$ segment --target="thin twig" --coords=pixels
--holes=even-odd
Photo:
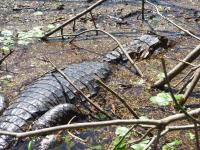
[[[191,82],[184,95],[184,99],[185,100],[181,101],[181,105],[184,105],[186,102],[189,96],[195,87],[198,82],[200,78],[200,68],[199,68],[195,71],[194,76],[194,77]]]
[[[162,15],[159,10],[157,6],[156,5],[152,3],[147,0],[146,1],[146,2],[155,7],[156,10],[158,15],[160,16],[175,26],[189,35],[194,38],[200,41],[200,37],[199,37],[195,35],[189,31],[178,25],[168,18]]]
[[[11,55],[14,51],[13,50],[11,51],[0,60],[0,66],[1,66],[5,59]]]
[[[161,136],[161,132],[164,130],[161,128],[160,128],[157,133],[157,135],[155,140],[156,141],[152,143],[154,143],[153,148],[155,150],[159,149],[157,147]]]
[[[197,150],[200,150],[199,140],[199,136],[198,131],[197,123],[194,123],[195,128],[193,129],[195,129],[195,133],[196,143]]]
[[[144,17],[144,11],[145,7],[144,9],[145,1],[146,0],[142,0],[142,20],[146,19]]]
[[[145,146],[143,150],[148,150],[148,149],[155,141],[156,139],[157,141],[157,135],[153,137],[152,137],[151,141]],[[166,134],[169,130],[170,129],[164,129],[166,130],[162,131],[161,135],[160,133],[159,135],[160,137]]]
[[[189,62],[189,63],[196,59],[200,54],[200,43],[197,47],[196,45],[196,48],[195,48],[182,60],[185,61],[183,62],[181,62],[177,65],[167,74],[168,78],[169,82],[170,81],[182,71],[189,65],[185,63],[183,63],[185,62]],[[157,83],[156,81],[152,87],[157,88],[162,87],[166,82],[166,80],[165,79],[161,79],[157,81]]]
[[[121,44],[114,36],[107,32],[103,30],[99,29],[93,29],[89,30],[86,30],[82,32],[79,33],[71,39],[70,43],[72,43],[75,38],[82,34],[93,31],[98,31],[102,32],[106,34],[114,40],[119,46],[122,51],[128,59],[132,65],[133,65],[137,72],[140,77],[143,77],[143,75],[141,71],[131,58],[127,51],[125,50]]]
[[[194,73],[182,86],[179,90],[178,92],[179,94],[183,92],[183,91],[193,79],[194,77]]]
[[[177,84],[172,87],[176,87],[182,83],[180,82],[183,82],[189,75],[190,77],[190,74],[195,70],[191,69],[190,68],[190,72],[189,70],[186,75],[181,79],[177,82],[179,83],[175,83]]]
[[[120,140],[116,145],[113,150],[116,150],[125,138],[134,128],[136,126],[134,125],[124,134],[126,135],[122,136]]]
[[[144,140],[144,138],[148,136],[150,132],[151,133],[156,127],[152,127],[150,128],[149,128],[145,134],[140,138],[132,142],[134,143],[138,143]]]
[[[139,116],[135,113],[137,112],[134,112],[132,108],[128,105],[124,99],[118,94],[109,87],[102,82],[104,81],[102,81],[98,78],[96,79],[97,83],[98,83],[110,92],[118,98],[130,112],[136,119],[139,119]]]
[[[176,99],[172,91],[168,78],[166,68],[164,59],[162,58],[161,60],[163,68],[164,74],[165,74],[165,78],[168,88],[169,91],[173,101],[178,109],[182,111],[180,112],[183,112],[187,117],[187,118],[192,120],[193,122],[200,123],[200,121],[195,119],[195,118],[188,114],[186,110],[182,107],[183,106],[179,104]]]
[[[189,118],[183,113],[179,113],[181,114],[175,114],[159,120],[151,119],[144,119],[146,120],[138,119],[130,119],[126,120],[124,119],[118,120],[102,121],[98,122],[80,123],[76,123],[67,125],[63,125],[52,127],[40,129],[34,131],[20,132],[16,132],[6,131],[0,130],[0,135],[7,135],[19,138],[25,137],[36,136],[47,134],[61,130],[79,129],[84,128],[84,129],[89,128],[102,127],[114,125],[144,125],[142,126],[146,125],[146,127],[152,127],[156,126],[157,127],[164,124],[165,125],[166,125],[173,122],[179,120],[179,121],[184,119]],[[184,126],[170,126],[168,127],[166,126],[166,129],[170,130],[187,129],[193,129],[194,127],[194,125],[188,125]],[[189,115],[199,115],[200,113],[200,108],[188,112]]]
[[[40,38],[43,40],[47,40],[48,37],[59,30],[72,22],[77,19],[81,17],[95,8],[100,5],[107,0],[100,0],[98,1],[89,7],[85,10],[75,16],[68,20],[58,27],[47,33],[42,37]]]
[[[170,59],[184,63],[193,67],[197,67],[197,66],[189,62],[183,60],[177,59],[179,58],[174,58],[166,56],[163,57],[169,59]]]
[[[79,141],[83,144],[86,144],[86,140],[84,140],[81,138],[73,134],[69,131],[67,131],[69,135],[73,137],[75,139]],[[70,122],[77,116],[72,117],[69,121],[68,124],[72,123]]]
[[[94,16],[93,15],[91,10],[90,12],[91,18],[94,26],[95,28],[96,30],[97,28],[97,27]],[[96,31],[96,36],[98,36],[98,31]]]
[[[46,57],[47,60],[49,61],[56,71],[57,71],[71,84],[78,92],[78,94],[79,92],[81,96],[82,95],[85,99],[85,100],[95,107],[95,108],[105,115],[110,119],[111,119],[113,118],[98,105],[93,102],[86,96],[85,95],[83,92],[76,87],[66,74],[62,73],[64,72],[62,71],[56,67],[54,63],[53,62],[52,63],[50,59]]]

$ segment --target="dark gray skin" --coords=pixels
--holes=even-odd
[[[69,82],[62,77],[59,73],[55,72],[51,72],[46,74],[42,77],[38,79],[32,84],[27,87],[13,102],[3,113],[3,114],[0,118],[0,129],[2,130],[22,132],[24,126],[30,125],[30,122],[37,119],[48,111],[52,109],[59,104],[63,104],[70,103],[72,104],[76,102],[77,92]],[[79,89],[84,91],[88,91],[89,96],[92,96],[98,93],[99,87],[95,81],[95,76],[105,79],[111,74],[111,70],[109,66],[110,63],[118,63],[121,61],[127,61],[120,49],[117,49],[107,54],[103,58],[99,58],[99,61],[81,62],[83,63],[68,65],[63,71],[73,82]],[[162,48],[166,48],[167,44],[167,39],[165,38],[158,37],[155,35],[146,35],[134,40],[128,45],[123,46],[128,52],[132,57],[137,57],[144,56],[145,59],[156,50]],[[4,149],[12,143],[13,139],[12,137],[2,135],[0,138],[0,149]],[[54,117],[52,116],[50,120],[44,117],[40,118],[39,120],[54,122]],[[68,113],[63,112],[63,116],[69,117]],[[55,125],[51,123],[47,125],[49,126]]]
[[[36,121],[34,123],[32,127],[32,130],[44,128],[68,123],[70,120],[71,119],[74,117],[80,116],[80,114],[75,105],[71,104],[59,104],[48,111],[44,114]]]

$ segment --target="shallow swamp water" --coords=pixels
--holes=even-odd
[[[57,66],[62,68],[69,64],[96,59],[100,55],[102,55],[114,49],[117,45],[109,38],[103,34],[95,35],[95,32],[86,34],[80,37],[71,46],[68,42],[71,37],[66,35],[73,34],[72,28],[73,24],[68,25],[64,28],[64,32],[66,39],[62,40],[59,32],[52,35],[49,41],[45,42],[38,39],[39,35],[51,30],[62,23],[85,9],[94,2],[90,2],[73,0],[34,0],[30,1],[20,0],[1,0],[0,5],[0,28],[1,34],[0,43],[2,48],[1,57],[10,50],[15,51],[1,64],[0,77],[0,91],[7,99],[8,104],[29,84],[42,75],[52,69],[51,65],[44,60],[44,56],[48,56]],[[158,55],[153,55],[151,58],[143,60],[137,60],[137,64],[141,69],[144,75],[144,80],[142,80],[124,66],[118,65],[113,66],[113,74],[106,83],[126,99],[129,104],[140,116],[144,116],[155,119],[159,119],[176,113],[172,105],[165,107],[161,107],[152,103],[149,99],[153,95],[161,91],[150,89],[150,85],[160,77],[156,75],[163,73],[159,57],[163,55],[179,59],[184,58],[199,42],[181,31],[158,16],[150,5],[145,5],[145,22],[141,22],[141,2],[138,0],[119,1],[109,1],[96,8],[93,13],[97,27],[109,32],[113,35],[123,44],[128,42],[153,29],[158,34],[166,36],[174,42],[172,47]],[[116,126],[112,127],[72,131],[73,134],[87,141],[85,144],[73,139],[65,130],[59,137],[55,149],[113,149],[113,142],[116,138],[115,132]],[[161,12],[186,29],[200,36],[200,2],[197,0],[172,0],[164,1],[154,0],[153,2],[158,5]],[[133,118],[127,110],[114,96],[102,88],[99,94],[92,99],[108,111],[117,115],[124,119]],[[181,140],[182,144],[178,145],[175,149],[194,149],[195,140],[191,140],[188,136],[189,132],[193,133],[193,131],[171,132],[162,138],[160,142],[160,150],[166,144],[176,139]],[[87,14],[76,21],[76,27],[75,34],[85,29],[95,28],[89,14]],[[198,105],[199,98],[199,84],[187,102]],[[14,149],[27,149],[31,139],[27,140],[12,148]],[[166,58],[167,70],[172,68],[179,62]],[[174,80],[172,84],[174,84],[188,71],[185,71]],[[134,132],[129,140],[135,140],[138,136]],[[199,58],[198,57],[194,63],[198,64]],[[31,35],[33,38],[26,37]]]

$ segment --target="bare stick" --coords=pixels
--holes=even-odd
[[[92,29],[90,30],[86,30],[82,32],[77,34],[74,38],[71,39],[70,43],[73,42],[74,39],[80,35],[88,32],[94,31],[98,31],[102,32],[106,34],[114,40],[119,46],[122,51],[128,59],[132,65],[133,65],[137,72],[140,77],[143,77],[143,75],[139,68],[138,67],[131,58],[127,51],[123,48],[121,44],[114,36],[107,32],[103,30],[99,29]]]
[[[125,134],[120,140],[116,146],[115,146],[113,150],[116,150],[121,143],[130,132],[134,129],[135,125],[133,125]]]
[[[106,85],[99,79],[97,77],[96,81],[97,79],[97,83],[98,83],[110,92],[118,98],[124,105],[131,113],[136,119],[139,119],[139,117],[132,109],[126,102],[123,98],[110,88]]]
[[[86,144],[86,140],[84,140],[81,138],[73,134],[69,131],[67,131],[69,135],[73,137],[75,139],[79,141],[83,144]],[[71,122],[76,116],[73,116],[75,117],[72,117],[68,123],[69,125]]]
[[[145,146],[143,150],[148,150],[148,149],[157,139],[158,134],[157,136],[156,134],[156,136],[152,137],[151,141]],[[166,129],[163,131],[162,132],[160,135],[159,133],[159,137],[160,137],[166,134],[169,130],[170,129]]]
[[[199,139],[198,128],[197,123],[194,123],[195,128],[195,132],[196,144],[197,150],[200,150]]]
[[[178,92],[178,93],[182,93],[183,91],[192,80],[193,80],[194,76],[193,74],[189,79],[189,80],[186,81],[188,82],[185,82]]]
[[[95,28],[96,30],[97,28],[97,27],[94,16],[93,15],[91,10],[90,12],[91,18],[94,26]],[[98,36],[98,31],[96,31],[96,36]]]
[[[157,127],[153,127],[149,128],[145,134],[140,138],[139,139],[134,141],[133,143],[138,143],[142,141],[143,139],[144,141],[144,138],[150,134],[152,130],[153,130]]]
[[[100,5],[101,4],[107,0],[100,0],[98,1],[92,5],[82,12],[78,14],[74,17],[68,20],[58,27],[51,31],[45,34],[41,39],[43,40],[47,40],[47,36],[48,37],[59,30],[72,22],[77,19],[81,17],[92,10],[93,9]]]
[[[46,57],[47,59],[56,70],[70,83],[78,92],[79,93],[85,98],[85,100],[95,107],[95,108],[105,115],[110,119],[112,119],[112,117],[108,114],[106,113],[108,112],[106,112],[98,105],[93,102],[86,96],[85,95],[83,92],[76,87],[66,74],[62,73],[64,72],[62,71],[56,67],[54,63],[53,62],[52,63],[50,59]]]
[[[142,0],[142,20],[146,19],[144,17],[144,8],[145,0]]]
[[[63,125],[47,128],[39,129],[35,131],[19,132],[4,131],[0,130],[0,134],[12,136],[20,138],[24,137],[48,134],[54,132],[65,129],[67,130],[74,129],[89,128],[94,127],[92,128],[98,127],[102,127],[114,125],[145,125],[149,127],[151,127],[163,125],[168,125],[170,123],[178,120],[182,120],[188,118],[184,113],[179,113],[181,114],[175,114],[159,120],[149,119],[141,120],[143,119],[138,119],[120,120],[102,121],[98,122],[80,123],[76,123],[67,125]],[[194,128],[194,125],[185,125],[187,126],[178,127],[180,126],[173,127],[175,126],[170,126],[170,128],[167,128],[167,126],[166,127],[166,129],[176,130],[179,129],[190,129]],[[199,115],[200,113],[200,108],[188,112],[188,114],[192,116],[195,115]]]
[[[192,63],[184,61],[185,60],[181,60],[177,58],[167,57],[169,56],[164,56],[164,58],[171,59],[177,61],[182,62],[189,65],[193,67],[197,67],[197,66],[192,64]]]
[[[184,95],[184,99],[185,100],[181,101],[181,105],[184,105],[188,98],[191,93],[198,82],[200,78],[200,68],[198,68],[195,73],[194,76],[194,77],[191,82],[189,87],[187,89]]]
[[[168,18],[162,15],[159,10],[157,6],[156,5],[152,3],[147,0],[146,1],[146,2],[155,7],[156,10],[158,15],[160,16],[175,26],[189,35],[194,38],[200,41],[200,37],[199,37],[195,35],[189,31],[178,25]]]
[[[183,70],[189,65],[183,62],[182,62],[180,63],[176,66],[167,74],[168,78],[169,82],[170,81]],[[191,62],[197,58],[200,54],[200,44],[186,56],[183,61],[187,62]],[[166,80],[164,79],[162,79],[154,83],[155,84],[151,87],[157,88],[162,87],[166,82]]]
[[[177,84],[172,87],[176,87],[182,82],[189,76],[190,76],[190,74],[195,70],[191,69],[189,69],[191,70],[187,72],[187,73],[183,78],[178,81],[178,83],[175,83]]]
[[[76,20],[74,20],[73,23],[73,27],[72,28],[74,33],[76,29]]]
[[[157,135],[155,140],[156,141],[152,143],[154,143],[153,148],[155,150],[159,149],[157,147],[157,146],[159,142],[161,135],[161,133],[163,129],[161,128],[160,128],[157,133]]]
[[[61,35],[63,41],[64,39],[64,37],[63,28],[61,28]]]
[[[9,53],[3,57],[0,61],[0,66],[1,66],[5,59],[11,55],[14,51],[10,51],[10,53]]]
[[[165,79],[167,83],[168,89],[172,98],[173,101],[178,109],[182,111],[180,112],[183,112],[187,117],[187,119],[189,119],[193,121],[195,123],[200,123],[200,121],[195,119],[195,118],[188,114],[188,112],[182,107],[183,106],[179,104],[176,99],[172,91],[169,81],[167,74],[165,63],[164,59],[162,57],[161,62],[162,62],[163,70],[165,75]]]

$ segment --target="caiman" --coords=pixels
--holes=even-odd
[[[58,72],[53,71],[46,74],[39,78],[30,85],[28,85],[24,91],[15,98],[9,106],[5,110],[0,118],[0,129],[10,131],[22,132],[25,127],[33,125],[34,129],[35,128],[51,127],[49,126],[60,124],[63,118],[69,121],[73,115],[79,113],[73,105],[77,102],[77,98],[78,93],[69,82],[62,77]],[[84,90],[88,91],[88,96],[90,97],[95,95],[99,91],[99,87],[95,81],[95,77],[97,76],[101,79],[107,79],[110,74],[111,76],[112,70],[109,64],[123,62],[127,61],[125,56],[121,50],[118,48],[110,52],[94,61],[87,61],[80,63],[68,65],[67,67],[61,70],[73,81],[73,83],[77,86],[79,90]],[[162,49],[167,47],[168,39],[165,37],[154,35],[144,35],[139,38],[135,39],[131,42],[127,44],[123,45],[124,49],[129,53],[132,58],[141,57],[145,58],[149,56],[156,50]],[[11,136],[1,135],[0,138],[0,149],[4,149],[9,147],[14,140]],[[55,116],[58,114],[57,111],[59,111],[59,115]]]

